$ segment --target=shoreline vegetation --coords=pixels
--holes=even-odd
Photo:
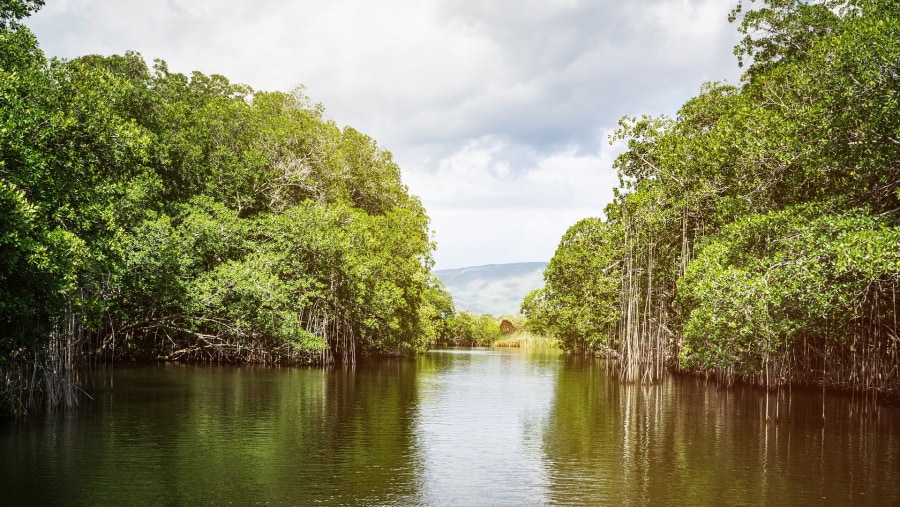
[[[340,128],[298,88],[290,93],[257,91],[217,75],[173,73],[161,59],[148,66],[141,55],[86,56],[70,60],[46,59],[34,35],[19,21],[42,6],[44,1],[20,0],[0,5],[0,414],[23,416],[34,409],[76,406],[87,366],[122,361],[249,362],[272,364],[353,364],[359,357],[416,353],[425,349],[439,337],[447,317],[454,312],[452,300],[431,271],[434,245],[427,215],[419,199],[410,194],[390,153],[351,127]]]
[[[602,218],[585,218],[566,231],[545,273],[545,286],[526,297],[522,307],[535,331],[558,337],[564,350],[616,359],[624,381],[653,383],[670,372],[694,374],[729,385],[740,381],[776,390],[802,385],[861,394],[874,401],[900,401],[900,340],[897,314],[900,291],[900,93],[900,13],[895,2],[883,0],[740,1],[731,16],[743,38],[734,51],[744,69],[740,84],[708,83],[672,117],[623,118],[611,142],[624,142],[627,148],[614,162],[621,182]]]
[[[555,349],[559,347],[556,339],[548,336],[535,334],[525,330],[519,330],[506,337],[497,340],[492,343],[492,347],[507,348],[542,349]]]
[[[0,415],[24,416],[34,410],[76,406],[90,366],[123,361],[245,362],[272,364],[354,364],[359,357],[415,354],[435,345],[545,346],[557,342],[564,351],[613,358],[625,382],[653,383],[672,372],[780,389],[796,384],[863,393],[873,400],[897,399],[900,394],[900,340],[897,321],[900,263],[900,14],[891,0],[766,0],[739,4],[732,16],[744,38],[735,51],[745,71],[740,84],[707,83],[674,117],[623,118],[613,139],[628,146],[615,162],[621,182],[603,218],[585,218],[567,231],[544,274],[545,287],[528,296],[504,333],[500,319],[456,311],[451,297],[431,272],[434,242],[425,208],[403,183],[391,154],[354,128],[340,128],[298,88],[290,93],[256,91],[218,75],[172,73],[161,59],[149,66],[138,53],[47,60],[33,34],[19,22],[44,4],[42,0],[13,0],[0,7]]]
[[[534,333],[529,328],[526,318],[522,315],[506,315],[499,317],[487,314],[475,314],[465,311],[458,311],[448,317],[443,324],[442,332],[435,342],[436,346],[455,347],[497,347],[520,348],[558,348],[558,343],[556,337]]]

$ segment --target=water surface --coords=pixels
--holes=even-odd
[[[346,369],[269,368],[168,365],[106,369],[94,373],[93,400],[76,412],[36,421],[0,424],[0,505],[681,505],[900,505],[900,414],[897,409],[871,409],[851,398],[796,390],[775,395],[748,388],[722,389],[695,379],[670,378],[654,386],[621,385],[601,361],[567,357],[558,352],[468,349],[435,351],[414,359],[377,361]]]

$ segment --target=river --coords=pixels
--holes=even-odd
[[[106,368],[93,373],[92,397],[73,413],[0,425],[0,505],[512,505],[900,505],[900,409],[870,406],[848,397],[794,389],[779,395],[744,387],[722,389],[698,379],[670,377],[655,386],[621,385],[602,361],[568,357],[556,351],[457,349],[434,351],[416,358],[367,362],[350,369],[281,368],[169,365]]]

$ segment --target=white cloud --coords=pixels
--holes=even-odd
[[[441,160],[436,171],[410,170],[405,172],[404,177],[411,190],[421,197],[430,214],[438,245],[437,266],[447,268],[490,263],[545,261],[550,259],[563,233],[579,219],[589,216],[602,216],[604,206],[612,197],[611,190],[618,180],[610,165],[616,152],[610,149],[594,154],[579,154],[574,148],[544,155],[531,154],[534,166],[511,171],[508,161],[523,158],[504,154],[510,149],[507,144],[493,137],[485,137],[471,141],[455,153]]]
[[[611,188],[618,181],[611,167],[615,151],[605,150],[595,154],[581,154],[574,148],[547,154],[526,153],[517,156],[506,142],[490,136],[471,141],[455,153],[441,160],[436,171],[414,167],[405,172],[405,181],[416,194],[421,196],[429,210],[463,207],[473,209],[583,209],[587,207],[601,209],[611,196]],[[517,162],[534,165],[519,165],[513,170],[510,165]]]
[[[446,269],[498,263],[547,261],[551,258],[562,236],[568,228],[580,219],[590,216],[599,216],[602,206],[597,208],[541,209],[471,209],[467,208],[439,209],[430,212],[438,246],[435,258],[439,269]],[[491,256],[485,256],[484,251],[489,251]]]

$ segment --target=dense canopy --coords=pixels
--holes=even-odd
[[[546,287],[530,295],[522,305],[536,326],[556,335],[566,349],[605,353],[619,359],[626,379],[653,381],[669,368],[772,386],[800,382],[893,395],[900,393],[900,342],[897,321],[897,298],[900,286],[900,10],[893,0],[767,0],[738,4],[731,17],[745,37],[734,50],[745,70],[739,86],[711,82],[681,108],[676,118],[657,117],[623,118],[614,140],[627,142],[627,149],[615,162],[622,182],[603,219],[586,219],[567,232],[545,274]]]
[[[46,60],[31,32],[16,22],[43,2],[6,2],[0,6],[0,79],[0,383],[0,404],[6,411],[23,412],[36,395],[52,405],[76,399],[78,366],[87,358],[350,363],[359,355],[399,354],[418,350],[434,339],[442,317],[452,312],[452,302],[430,272],[433,245],[427,216],[418,198],[410,195],[390,154],[362,133],[325,119],[322,106],[310,102],[302,93],[259,92],[216,75],[172,73],[161,60],[149,68],[140,55],[88,56],[70,61]]]

